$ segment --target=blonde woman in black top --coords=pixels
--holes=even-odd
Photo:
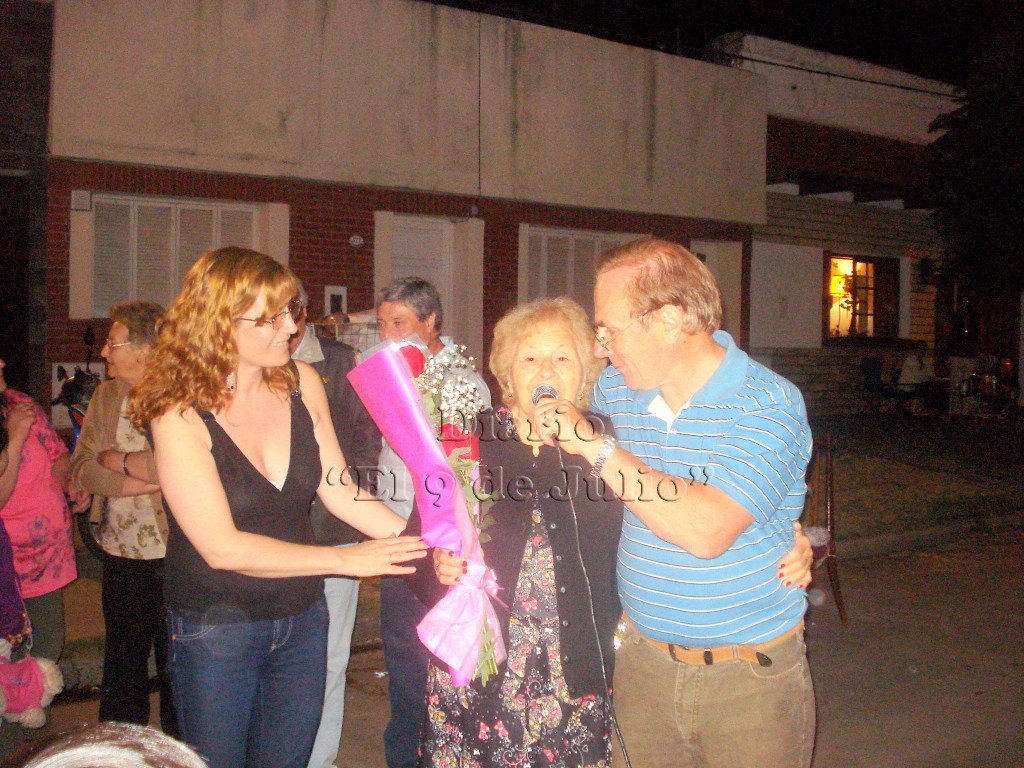
[[[309,365],[290,361],[288,341],[295,328],[297,283],[291,272],[268,256],[232,246],[207,253],[189,271],[181,293],[166,314],[145,375],[132,394],[133,420],[151,430],[160,483],[168,513],[166,598],[171,636],[169,662],[182,737],[216,768],[240,768],[245,765],[306,767],[322,705],[327,623],[322,581],[324,575],[361,576],[410,573],[412,568],[401,564],[424,556],[425,546],[415,537],[399,536],[406,522],[378,502],[359,499],[336,439],[321,379]],[[374,539],[346,548],[315,545],[308,513],[313,496],[318,495],[330,512]]]

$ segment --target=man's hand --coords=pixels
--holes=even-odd
[[[549,398],[542,398],[536,406],[532,420],[532,428],[541,441],[550,446],[557,444],[568,453],[582,456],[592,462],[601,446],[601,436],[595,431],[593,423],[589,420],[569,401]]]

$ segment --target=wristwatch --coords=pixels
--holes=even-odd
[[[617,446],[617,442],[615,438],[610,436],[606,436],[593,463],[590,471],[590,475],[595,478],[600,478],[604,465]]]

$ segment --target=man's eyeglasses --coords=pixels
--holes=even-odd
[[[305,316],[305,307],[300,299],[292,299],[282,311],[268,318],[252,318],[240,317],[236,320],[243,320],[253,322],[256,327],[262,327],[268,324],[275,330],[279,330],[284,323],[286,316],[290,315],[293,322],[298,322]]]
[[[105,341],[104,347],[111,350],[126,346],[135,344],[135,342],[129,340],[121,342],[113,342],[108,337]]]
[[[600,347],[607,351],[617,336],[647,316],[653,310],[649,310],[640,314],[635,317],[621,329],[612,329],[600,324],[595,324],[593,328],[595,340]]]

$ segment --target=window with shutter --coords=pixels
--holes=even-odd
[[[108,307],[126,299],[130,291],[130,274],[124,267],[131,262],[131,207],[126,203],[97,201],[94,206],[94,248],[93,305],[103,307],[95,316],[105,316]]]
[[[94,194],[93,199],[92,317],[104,317],[113,304],[130,300],[152,301],[167,307],[178,293],[186,272],[204,252],[214,248],[230,245],[259,249],[257,221],[259,205],[169,199],[146,196],[129,196]]]
[[[527,245],[526,262],[520,264],[520,300],[524,301],[565,295],[572,297],[592,314],[595,266],[600,256],[612,248],[639,237],[631,234],[562,229],[528,226],[525,241]]]
[[[214,225],[215,218],[213,211],[205,207],[183,206],[179,210],[179,217],[177,259],[178,271],[183,277],[199,257],[210,248],[210,243],[215,242]]]

